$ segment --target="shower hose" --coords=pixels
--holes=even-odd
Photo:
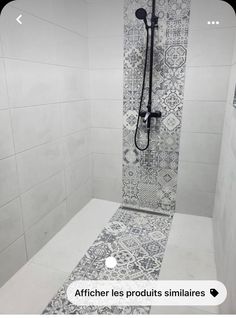
[[[138,113],[138,117],[136,125],[135,135],[134,138],[135,145],[139,151],[144,151],[149,147],[150,137],[150,129],[147,129],[147,144],[145,148],[140,148],[138,144],[137,140],[140,118],[140,114],[143,102],[144,93],[146,80],[146,76],[147,66],[148,57],[149,39],[149,32],[147,27],[146,30],[147,31],[146,44],[145,61],[144,65],[143,80],[142,87],[140,101]]]

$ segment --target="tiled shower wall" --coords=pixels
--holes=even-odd
[[[230,66],[232,57],[234,37],[234,26],[236,21],[234,13],[232,9],[226,2],[218,0],[191,0],[191,7],[186,76],[185,97],[183,109],[183,118],[180,142],[180,158],[177,189],[177,204],[176,208],[177,212],[191,214],[206,216],[212,216],[213,210],[217,175],[225,110],[226,106],[227,94]],[[208,25],[207,21],[219,21],[220,24]]]
[[[150,15],[152,1],[138,0],[125,0],[124,15],[125,35],[124,44],[124,104],[123,109],[124,113],[123,134],[123,203],[127,206],[141,208],[163,213],[170,214],[175,213],[176,193],[178,168],[179,148],[184,92],[189,20],[190,12],[190,0],[171,0],[157,1],[156,9],[159,20],[159,27],[157,32],[154,50],[153,87],[153,111],[160,110],[163,116],[154,125],[155,118],[152,124],[149,148],[143,152],[137,150],[134,144],[134,138],[141,91],[145,52],[146,35],[143,22],[136,19],[134,13],[140,7],[144,7]],[[138,143],[143,149],[147,142],[147,134],[144,126],[140,128],[138,135]],[[147,108],[147,89],[144,95],[143,111]]]
[[[123,79],[123,0],[88,0],[88,13],[89,55],[90,77],[91,128],[91,136],[93,171],[93,196],[97,198],[109,200],[117,202],[121,202],[122,178],[122,135]]]
[[[1,17],[0,68],[0,286],[49,240],[91,197],[90,172],[89,128],[88,75],[87,7],[86,1],[81,0],[70,0],[69,6],[67,0],[18,0],[5,8]],[[22,13],[22,25],[18,24],[15,19]]]
[[[236,91],[236,29],[235,27],[231,29],[235,34],[233,58],[231,60],[231,70],[227,100],[225,118],[223,131],[222,144],[219,166],[219,170],[216,191],[213,219],[214,229],[215,250],[217,270],[218,279],[224,283],[227,289],[227,299],[221,306],[221,313],[226,314],[236,314],[236,305],[235,301],[236,297],[236,278],[235,274],[236,254],[236,215],[235,211],[236,203],[236,108],[233,107],[233,102]]]

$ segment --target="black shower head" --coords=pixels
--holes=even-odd
[[[141,8],[140,8],[136,10],[135,14],[138,19],[142,20],[147,21],[147,13],[145,9]]]

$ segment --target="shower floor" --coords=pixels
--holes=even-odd
[[[39,314],[43,312],[47,305],[60,288],[81,259],[114,214],[119,217],[122,217],[122,211],[117,211],[119,204],[106,201],[93,199],[49,242],[22,268],[0,289],[0,313]],[[160,273],[156,272],[156,278],[163,279],[216,279],[212,238],[211,219],[202,217],[179,214],[175,214],[172,225]],[[209,307],[198,308],[184,307],[172,308],[174,307],[152,307],[151,313],[155,314],[160,313],[217,313],[217,308]],[[149,232],[164,234],[162,239],[161,246],[166,245],[165,238],[168,231],[168,222],[164,221],[165,225],[155,231]],[[145,215],[139,213],[141,222],[145,222],[145,218],[148,216],[150,224],[156,217]],[[153,277],[147,277],[147,272],[144,268],[142,275],[147,279],[156,279]],[[161,257],[160,262],[163,256],[161,252],[158,252]],[[146,312],[151,312],[148,307]]]

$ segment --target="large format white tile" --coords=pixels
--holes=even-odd
[[[212,217],[214,202],[215,194],[206,192],[192,191],[185,187],[178,187],[177,189],[176,206],[176,212],[179,213],[192,214],[201,216]]]
[[[90,69],[123,69],[123,37],[95,37],[89,39],[89,61]]]
[[[9,100],[10,106],[15,107],[38,105],[60,102],[62,101],[84,99],[88,98],[88,71],[76,68],[52,65],[14,60],[8,60],[7,58],[6,62],[7,76],[7,80],[10,84],[8,88],[9,94]]]
[[[96,178],[108,178],[112,176],[113,178],[117,178],[121,179],[122,173],[122,159],[121,155],[105,154],[98,154],[94,153],[93,156],[93,177]]]
[[[215,192],[217,177],[218,169],[218,165],[203,164],[191,162],[185,162],[181,161],[179,164],[178,171],[178,185],[181,189],[183,187],[187,188],[192,191],[203,191],[210,192],[214,193]]]
[[[123,104],[122,100],[118,101],[114,100],[92,100],[91,103],[91,123],[92,127],[109,128],[117,128],[122,129],[123,119]]]
[[[23,234],[23,226],[21,212],[20,203],[19,199],[15,199],[17,200],[12,201],[0,209],[0,251],[1,251],[7,247]]]
[[[228,89],[228,82],[230,67],[226,66],[219,66],[217,67],[187,67],[186,73],[185,90],[184,94],[185,100],[197,100],[202,101],[200,100],[211,101],[226,101]]]
[[[30,258],[36,253],[59,231],[68,220],[68,218],[65,201],[49,213],[38,222],[33,225],[30,229],[26,231],[25,236],[27,251],[28,257]]]
[[[10,115],[8,110],[0,110],[0,159],[7,157],[13,154],[14,150],[13,140],[11,126],[11,122]]]
[[[75,33],[69,31],[62,28],[59,28],[54,26],[53,33],[55,44],[54,43],[55,54],[54,58],[50,58],[57,64],[67,65],[74,66],[85,69],[88,69],[88,42],[87,38]]]
[[[41,314],[48,302],[54,295],[61,286],[67,277],[68,274],[61,271],[52,270],[52,269],[35,264],[27,263],[24,267],[3,286],[0,291],[0,312],[3,314]],[[18,292],[20,288],[21,292]]]
[[[73,134],[66,137],[65,137],[64,141],[65,157],[66,166],[67,165],[77,162],[83,157],[89,154],[90,150],[89,144],[90,136],[89,131],[88,129]]]
[[[51,240],[32,258],[32,262],[43,265],[70,273],[77,264],[86,251],[97,237],[101,231],[119,207],[119,204],[106,201],[93,199],[70,220],[67,225],[64,226],[62,230],[57,233],[52,240]],[[88,227],[88,219],[89,220],[89,226]]]
[[[231,65],[232,61],[232,51],[233,49],[235,30],[234,28],[228,29],[221,28],[215,29],[204,29],[206,30],[192,29],[190,28],[189,38],[188,45],[188,49],[187,66],[200,66],[223,65]]]
[[[90,156],[85,156],[82,158],[77,162],[75,162],[67,166],[65,172],[66,180],[66,184],[67,194],[69,194],[76,190],[89,180],[91,177],[91,160]]]
[[[233,9],[226,1],[216,0],[191,0],[191,8],[190,25],[193,27],[205,27],[211,29],[212,25],[207,24],[208,21],[218,21],[221,23],[218,25],[214,24],[214,28],[219,28],[224,27],[235,26],[236,23],[235,18],[235,14]]]
[[[90,121],[90,105],[88,101],[76,101],[74,102],[63,103],[62,105],[63,123],[63,131],[64,135],[65,135],[82,130],[83,130],[89,127]]]
[[[23,236],[18,239],[6,249],[0,253],[0,286],[1,286],[14,274],[25,264],[27,260],[25,246],[24,238]],[[2,297],[0,295],[0,302],[2,301]],[[1,309],[0,307],[0,311],[1,313]]]
[[[9,158],[0,160],[0,206],[2,206],[17,196],[19,192],[18,187],[18,181],[17,174],[15,157],[11,157]]]
[[[109,99],[122,100],[123,96],[123,74],[122,70],[118,69],[106,70],[102,69],[100,70],[90,70],[90,98],[93,99]]]
[[[177,245],[182,248],[188,248],[194,250],[197,254],[198,251],[203,252],[214,253],[213,239],[213,235],[212,218],[207,217],[203,217],[195,215],[190,215],[178,213],[175,213],[172,224],[170,233],[168,239],[168,245]]]
[[[222,133],[224,120],[224,115],[226,107],[226,102],[215,102],[193,101],[185,101],[184,104],[183,111],[182,126],[181,130],[184,132],[189,132],[212,133],[218,133],[218,134]]]
[[[40,3],[36,0],[20,0],[10,5],[16,7],[48,21],[55,23],[85,36],[87,35],[87,4],[85,0],[70,0],[70,2],[63,0],[41,0]]]
[[[16,151],[20,152],[35,146],[54,140],[62,135],[61,112],[60,105],[47,105],[49,106],[26,107],[12,110],[12,121],[14,137]]]
[[[88,33],[90,37],[113,36],[123,36],[123,0],[106,0],[96,1],[92,0],[88,2],[88,13],[89,11],[88,20]]]
[[[92,189],[91,180],[88,180],[88,181],[68,195],[67,200],[67,209],[68,219],[70,219],[72,217],[82,208],[91,200],[92,196]]]
[[[116,154],[121,154],[122,150],[122,130],[120,129],[95,128],[94,128],[92,128],[91,131],[91,149],[93,153],[97,153]]]
[[[70,0],[69,2],[66,0],[52,0],[53,5],[54,21],[58,24],[77,32],[78,33],[84,36],[87,36],[88,32],[88,14],[87,1],[85,0]]]
[[[64,165],[64,161],[63,148],[61,142],[54,142],[35,148],[31,149],[17,155],[17,162],[19,177],[21,192],[24,192],[28,190],[33,186],[55,174],[63,169]]]
[[[39,184],[29,191],[25,193],[21,196],[23,216],[24,220],[24,226],[26,230],[31,226],[38,221],[45,215],[55,208],[64,200],[66,195],[65,191],[65,187],[64,172],[62,172],[45,181]]]
[[[112,177],[94,178],[93,181],[93,197],[99,199],[111,201],[121,203],[122,201],[122,183],[121,178],[115,178],[111,176]]]
[[[34,16],[27,14],[26,12],[22,13],[22,11],[11,6],[7,6],[2,17],[1,26],[1,34],[3,46],[4,54],[7,57],[20,59],[55,63],[55,52],[56,54],[55,45],[55,38],[53,33],[55,26]],[[23,22],[20,28],[18,23],[16,23],[16,18],[21,14],[23,14],[22,19]]]
[[[4,67],[3,60],[4,59],[0,58],[0,109],[8,108],[8,100],[7,89],[5,75],[5,71]]]
[[[219,160],[221,141],[221,135],[217,134],[192,133],[187,133],[183,132],[181,135],[180,148],[180,160],[183,161],[197,162],[213,164],[217,164]]]

